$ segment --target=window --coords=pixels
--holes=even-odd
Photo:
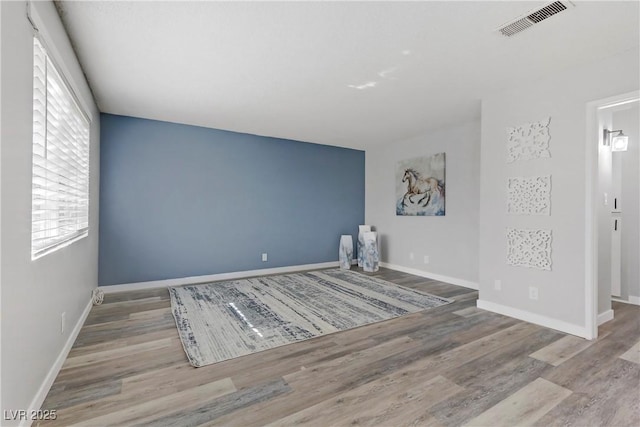
[[[79,106],[60,72],[56,68],[39,40],[34,37],[33,123],[32,216],[32,259],[37,258],[88,234],[89,172],[89,121]]]

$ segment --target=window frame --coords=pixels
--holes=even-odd
[[[35,260],[84,238],[89,235],[90,185],[91,119],[76,96],[72,86],[66,78],[62,67],[58,66],[44,40],[35,34],[33,38],[33,113],[32,122],[31,249],[31,259]],[[38,70],[37,66],[44,66],[44,70]]]

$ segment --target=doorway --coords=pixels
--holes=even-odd
[[[597,338],[597,326],[612,319],[614,315],[611,305],[612,298],[623,302],[639,304],[640,300],[640,266],[638,262],[640,241],[640,175],[640,137],[639,133],[640,91],[634,91],[587,104],[587,199],[585,256],[586,260],[586,329],[590,339]],[[618,136],[626,136],[628,143],[626,150],[621,151],[624,139],[614,140]]]
[[[640,150],[638,144],[640,121],[640,100],[615,108],[612,112],[612,125],[614,129],[621,129],[628,138],[628,144],[625,150],[615,151],[616,146],[612,146],[612,193],[614,205],[612,209],[612,226],[613,230],[611,268],[612,273],[611,292],[613,300],[635,304],[640,304],[640,235],[640,172]]]

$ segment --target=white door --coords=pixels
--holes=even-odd
[[[621,227],[622,229],[621,217],[619,213],[612,213],[612,219],[611,264],[611,294],[618,297],[621,296]]]

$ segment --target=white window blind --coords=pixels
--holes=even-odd
[[[89,122],[60,73],[49,58],[46,51],[38,39],[34,37],[33,123],[32,215],[32,260],[88,234],[89,176]]]

